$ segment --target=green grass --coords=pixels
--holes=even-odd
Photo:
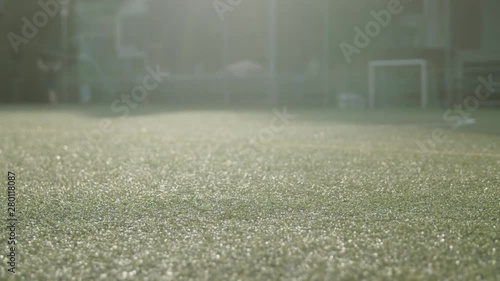
[[[271,110],[179,110],[137,109],[132,117],[117,119],[105,108],[70,108],[2,107],[0,111],[0,158],[4,175],[9,169],[17,174],[18,196],[18,267],[15,275],[6,272],[7,232],[2,230],[0,280],[421,280],[500,280],[500,111],[479,111],[473,114],[479,124],[454,130],[446,129],[447,141],[438,145],[431,154],[421,152],[414,141],[427,141],[436,127],[446,127],[442,119],[442,111],[353,111],[289,109],[297,117],[269,142],[259,146],[259,151],[241,149],[241,145],[267,127],[273,115]],[[96,129],[103,118],[111,118],[114,131],[91,150],[80,144],[84,137],[82,131]],[[0,203],[6,209],[5,186]]]

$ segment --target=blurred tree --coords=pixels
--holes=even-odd
[[[37,60],[42,54],[63,60],[63,56],[61,16],[61,5],[57,0],[31,1],[0,0],[0,66],[0,83],[1,87],[0,96],[0,102],[48,102],[46,84],[43,74],[36,65]],[[64,71],[72,74],[68,76],[70,83],[69,91],[71,95],[69,101],[74,101],[77,96],[78,83],[73,70],[78,62],[77,56],[78,50],[78,43],[76,39],[77,31],[73,16],[77,1],[69,1],[68,32],[69,36],[68,45],[68,67],[64,67]]]

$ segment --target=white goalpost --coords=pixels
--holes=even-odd
[[[380,60],[370,61],[369,64],[369,108],[375,108],[376,84],[375,72],[377,68],[384,67],[416,66],[421,68],[420,69],[421,76],[420,83],[421,92],[420,97],[421,107],[425,109],[428,105],[428,94],[429,90],[428,75],[428,64],[426,60],[422,59],[409,59],[405,60]]]

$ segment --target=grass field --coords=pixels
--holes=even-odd
[[[445,130],[446,140],[427,153],[421,151],[415,141],[428,141],[436,127],[447,127],[442,118],[443,111],[348,111],[308,109],[287,109],[296,116],[284,128],[253,147],[247,143],[269,127],[274,115],[272,108],[261,110],[183,110],[137,109],[129,118],[116,118],[106,107],[72,108],[0,107],[0,159],[4,176],[8,170],[16,173],[18,233],[16,274],[7,272],[7,231],[2,230],[0,280],[423,280],[500,280],[500,111],[481,110],[473,114],[478,124]],[[92,132],[107,117],[113,133],[104,133],[102,142],[84,145],[84,132]],[[7,215],[6,175],[1,200],[3,218]]]

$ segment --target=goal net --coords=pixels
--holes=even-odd
[[[417,107],[426,108],[429,104],[429,69],[427,61],[422,59],[412,59],[408,60],[379,60],[369,62],[369,108],[382,107]]]

